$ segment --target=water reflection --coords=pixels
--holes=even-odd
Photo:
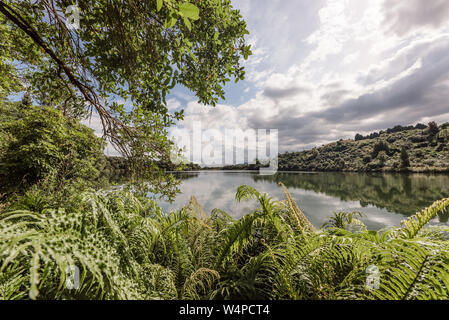
[[[283,182],[287,187],[304,212],[315,226],[320,227],[334,211],[360,211],[365,213],[364,222],[372,229],[378,229],[386,226],[399,225],[400,221],[429,205],[434,201],[442,198],[449,197],[449,175],[407,174],[374,174],[352,173],[278,173],[273,176],[261,176],[256,173],[246,172],[188,172],[181,175],[182,180],[181,188],[182,194],[178,195],[174,203],[170,204],[165,202],[161,203],[162,207],[166,210],[178,209],[187,204],[191,195],[196,196],[207,212],[215,208],[223,209],[238,218],[256,208],[256,202],[247,202],[236,204],[234,198],[237,187],[243,184],[250,185],[262,192],[266,192],[275,199],[284,199],[283,191],[276,185],[279,181]],[[446,212],[435,219],[431,224],[447,224],[449,216]]]
[[[341,200],[348,201],[348,200],[359,201],[362,207],[366,207],[370,205],[393,212],[409,216],[430,205],[436,200],[449,197],[449,175],[411,174],[385,174],[339,173],[299,173],[295,174],[285,173],[279,173],[273,176],[252,176],[255,181],[265,180],[275,183],[281,181],[289,188],[299,188],[337,197]],[[448,215],[444,214],[440,216],[440,222],[448,222]]]

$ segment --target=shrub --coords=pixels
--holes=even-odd
[[[439,130],[439,128],[436,122],[432,121],[433,122],[429,122],[428,127],[428,131],[429,135],[434,136],[436,136],[438,134]]]
[[[404,168],[410,167],[410,163],[409,156],[407,152],[405,147],[403,146],[401,149],[401,156],[400,154],[401,162],[401,167]]]
[[[104,141],[94,135],[93,130],[81,124],[76,120],[64,117],[61,112],[53,108],[45,107],[24,106],[16,118],[0,122],[0,130],[9,137],[7,143],[1,146],[0,159],[0,193],[11,193],[20,191],[23,195],[31,186],[39,183],[57,189],[61,187],[67,181],[84,181],[87,186],[95,186],[101,181],[101,170],[105,163],[105,159],[103,153]]]
[[[425,124],[419,123],[414,127],[417,129],[423,130],[427,128],[427,126]]]
[[[380,166],[384,166],[387,159],[388,158],[386,152],[384,151],[380,151],[377,157],[379,161]]]
[[[387,153],[389,152],[389,148],[388,144],[384,141],[378,141],[374,146],[371,155],[372,158],[375,159],[380,151],[384,151]]]

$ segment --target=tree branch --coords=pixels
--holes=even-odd
[[[127,146],[123,145],[117,135],[117,129],[123,129],[124,133],[131,136],[130,128],[125,125],[115,118],[113,118],[103,105],[101,105],[97,96],[93,91],[93,90],[79,81],[72,71],[45,42],[29,23],[18,13],[14,9],[7,5],[4,1],[0,1],[0,12],[8,19],[23,31],[39,46],[51,57],[64,72],[72,84],[79,89],[83,96],[90,104],[94,106],[100,117],[102,123],[104,135],[109,137],[113,144],[120,149],[120,152],[129,157],[129,152]]]

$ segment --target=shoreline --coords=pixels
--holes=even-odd
[[[449,169],[445,170],[439,171],[412,171],[414,170],[408,171],[317,171],[303,170],[305,171],[299,170],[279,170],[274,173],[305,173],[309,174],[328,173],[343,173],[366,174],[436,174],[449,175]],[[196,173],[202,172],[223,173],[259,173],[259,170],[232,170],[228,169],[224,170],[216,169],[203,169],[199,170],[194,170],[172,171],[165,171],[168,173],[189,173],[187,172]]]

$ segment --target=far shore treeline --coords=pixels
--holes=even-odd
[[[356,134],[355,139],[341,140],[309,150],[297,152],[287,152],[278,156],[278,171],[306,171],[337,172],[412,172],[445,173],[449,172],[449,123],[445,123],[438,126],[436,122],[431,122],[427,125],[419,124],[412,126],[398,126],[366,135]],[[257,170],[264,166],[263,161],[256,160],[254,164],[244,164],[228,165],[221,167],[201,167],[195,164],[190,164],[187,170]]]

